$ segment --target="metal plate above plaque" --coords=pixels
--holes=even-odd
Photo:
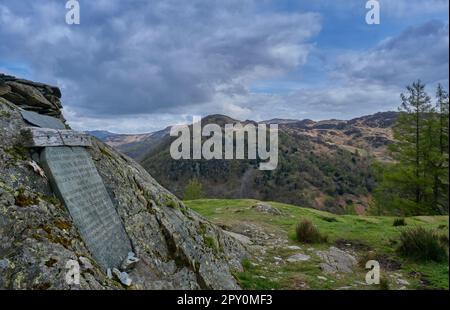
[[[65,204],[88,249],[96,261],[105,269],[118,267],[132,250],[130,241],[102,180],[90,156],[83,147],[47,147],[42,151],[40,160],[43,167],[52,184],[54,190]]]

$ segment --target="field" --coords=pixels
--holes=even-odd
[[[401,231],[417,226],[435,230],[439,235],[448,236],[449,216],[422,216],[405,218],[406,226],[393,226],[395,217],[379,216],[336,215],[329,213],[275,202],[263,203],[281,214],[274,214],[253,208],[258,202],[254,200],[205,200],[184,201],[186,205],[224,229],[232,232],[246,244],[251,254],[249,259],[243,262],[244,270],[236,275],[242,287],[252,289],[449,289],[449,275],[448,262],[439,263],[430,261],[415,262],[408,258],[400,257],[397,251]],[[352,272],[331,274],[323,272],[320,267],[322,261],[318,254],[322,251],[326,251],[331,247],[336,247],[353,256],[358,262],[354,267]],[[296,241],[295,226],[303,219],[310,219],[321,233],[329,237],[327,242],[316,244],[304,244]],[[379,261],[381,269],[381,285],[367,285],[365,279],[365,262],[371,259]],[[287,258],[300,253],[311,258],[305,261],[289,262]]]

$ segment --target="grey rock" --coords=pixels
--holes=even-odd
[[[119,280],[122,284],[126,286],[130,286],[132,282],[131,278],[129,276],[126,272],[122,272],[116,268],[113,268],[112,272]]]
[[[253,206],[251,208],[259,212],[264,213],[275,215],[280,215],[282,214],[280,210],[276,208],[271,206],[270,204],[261,202],[259,202]]]
[[[10,76],[0,75],[0,96],[14,104],[29,111],[33,111],[43,115],[52,116],[58,118],[65,123],[65,120],[61,112],[62,105],[60,101],[61,93],[57,87],[20,79]]]
[[[287,249],[292,250],[301,250],[301,247],[293,245],[289,245],[291,246],[287,246]]]
[[[0,269],[8,269],[10,267],[10,263],[8,259],[1,259],[0,262]]]
[[[353,256],[346,252],[335,247],[330,247],[329,251],[318,251],[317,254],[324,262],[319,265],[324,273],[338,273],[342,272],[344,273],[348,273],[352,272],[358,261]]]
[[[135,253],[131,252],[129,252],[127,256],[122,263],[120,269],[124,271],[127,270],[134,268],[139,261],[139,258],[136,257]]]
[[[242,244],[247,245],[253,244],[250,238],[244,235],[228,231],[224,230],[223,231],[225,234],[230,236],[241,242]]]
[[[411,284],[406,280],[400,278],[396,280],[397,284],[403,286],[407,286]]]
[[[111,279],[113,278],[113,274],[111,268],[108,268],[107,271],[107,276],[110,280]]]
[[[12,91],[18,94],[24,98],[28,102],[33,105],[44,108],[50,109],[55,108],[45,97],[41,92],[34,87],[24,84],[16,82],[7,82],[6,84],[11,87]]]
[[[308,255],[303,254],[299,253],[298,253],[291,256],[286,260],[291,263],[292,263],[304,261],[308,261],[311,257]]]
[[[37,114],[39,113],[24,110],[20,112],[22,116],[25,120],[33,125],[43,128],[60,129],[66,129],[65,125],[60,119],[53,117],[45,115]]]
[[[80,263],[81,261],[82,267],[85,270],[90,270],[94,269],[94,268],[91,262],[88,258],[81,256],[79,258]]]

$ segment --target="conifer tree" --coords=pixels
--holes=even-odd
[[[379,180],[379,184],[375,192],[375,198],[379,208],[393,209],[403,213],[416,214],[425,214],[448,213],[448,109],[448,94],[439,85],[436,95],[437,100],[436,107],[432,107],[431,100],[425,90],[425,85],[418,81],[407,87],[407,91],[401,95],[401,101],[400,114],[393,128],[395,142],[390,147],[395,162],[388,165],[375,165]]]

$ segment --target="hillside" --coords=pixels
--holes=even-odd
[[[370,166],[373,160],[386,161],[391,160],[387,151],[387,146],[392,140],[391,128],[397,116],[397,112],[385,112],[346,121],[332,120],[315,122],[310,120],[295,121],[291,120],[279,120],[279,165],[275,171],[258,171],[258,161],[240,160],[229,161],[225,160],[172,160],[169,153],[170,145],[174,138],[170,137],[167,132],[152,140],[144,138],[145,143],[130,144],[116,143],[115,138],[107,139],[107,143],[138,159],[145,169],[151,173],[155,178],[179,197],[183,196],[185,185],[191,178],[196,177],[202,184],[206,197],[215,198],[251,198],[263,200],[271,200],[331,211],[335,213],[364,213],[371,203],[371,195],[375,182]],[[202,124],[216,123],[222,126],[227,123],[235,123],[240,121],[221,115],[213,115],[203,119]],[[137,154],[136,148],[148,151],[143,154]],[[244,121],[243,124],[253,121]]]
[[[168,136],[170,132],[170,127],[163,130],[151,133],[141,134],[117,134],[105,131],[87,131],[87,133],[95,137],[120,151],[138,161],[140,157],[152,151],[157,147],[159,143],[163,138]]]
[[[184,202],[191,208],[233,234],[234,237],[244,242],[252,256],[244,264],[245,271],[236,274],[243,288],[256,289],[332,289],[351,290],[381,289],[379,285],[366,285],[364,264],[370,259],[379,260],[383,289],[448,289],[449,283],[448,262],[437,263],[433,262],[416,262],[407,258],[400,257],[396,251],[399,244],[400,231],[414,227],[422,227],[435,230],[448,238],[449,216],[423,216],[406,218],[406,226],[394,227],[394,217],[359,216],[349,215],[340,216],[321,211],[273,202],[260,202],[253,200],[196,200]],[[295,226],[303,219],[309,219],[318,227],[320,232],[328,236],[328,242],[320,244],[304,244],[295,240]],[[330,252],[334,253],[335,263],[341,264],[339,272],[329,272],[333,261],[328,261],[324,255]]]

